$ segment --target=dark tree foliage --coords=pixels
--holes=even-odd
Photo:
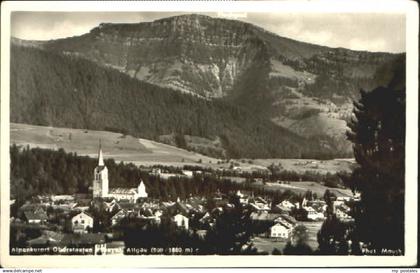
[[[242,207],[237,199],[234,203],[234,208],[225,210],[217,219],[215,226],[209,230],[205,238],[206,245],[203,249],[204,254],[234,255],[255,254],[257,250],[250,244],[248,244],[250,238],[253,234],[250,227],[251,226],[250,211],[248,211]]]
[[[354,170],[350,179],[346,182],[351,189],[361,193],[361,200],[355,208],[354,213],[355,221],[355,238],[367,244],[369,249],[404,249],[404,205],[405,181],[404,177],[405,171],[405,92],[385,87],[380,87],[369,92],[361,91],[361,98],[355,105],[355,118],[350,125],[351,130],[348,134],[349,139],[353,142],[355,158],[360,166]]]
[[[309,240],[307,228],[303,225],[299,225],[295,227],[291,236],[291,240],[287,242],[287,243],[283,250],[283,254],[286,255],[308,255],[313,254],[313,252],[309,245],[307,244],[308,238]]]
[[[117,234],[118,238],[124,241],[126,246],[126,255],[135,254],[128,251],[131,248],[145,248],[148,252],[143,254],[176,254],[171,252],[170,253],[170,248],[191,248],[192,251],[188,254],[197,254],[199,247],[203,245],[203,240],[195,233],[187,231],[189,230],[178,229],[175,224],[169,217],[162,217],[162,224],[158,225],[142,219],[134,218],[123,218],[115,229],[115,234]],[[163,248],[164,253],[152,253],[149,251],[153,248]],[[180,254],[187,254],[185,253],[177,253]]]
[[[11,164],[11,198],[16,199],[17,207],[38,194],[63,194],[88,193],[93,180],[93,171],[97,164],[97,159],[81,156],[74,153],[67,153],[61,149],[57,151],[37,148],[21,147],[12,144],[10,148]],[[183,200],[191,196],[212,197],[217,190],[224,194],[239,190],[253,192],[261,196],[283,200],[287,198],[298,200],[303,199],[290,191],[272,191],[244,183],[236,183],[228,179],[218,178],[216,174],[196,175],[192,178],[182,177],[176,177],[166,180],[162,180],[158,177],[150,175],[133,164],[116,163],[113,159],[105,160],[110,176],[110,187],[137,187],[141,179],[145,184],[149,197],[165,201],[170,200],[175,201],[178,197]],[[180,173],[181,169],[168,166],[155,166],[174,173]]]
[[[340,221],[334,214],[329,214],[317,234],[318,245],[318,253],[324,255],[347,255],[349,250],[347,242],[350,240],[349,233],[349,225]]]
[[[349,214],[355,219],[355,223],[343,223],[334,214],[333,202],[335,198],[327,189],[324,198],[328,206],[326,219],[318,233],[319,254],[324,255],[351,254],[356,255],[361,254],[364,249],[368,249],[372,253],[380,254],[382,249],[387,249],[404,251],[404,196],[405,188],[404,183],[405,151],[405,77],[404,60],[401,56],[394,61],[392,66],[385,66],[374,75],[377,80],[390,82],[388,87],[379,87],[369,92],[361,91],[360,101],[354,103],[354,117],[349,124],[351,130],[347,135],[353,144],[355,159],[359,165],[350,176],[345,174],[339,174],[340,179],[355,192],[359,192],[361,196],[360,202],[349,203],[351,210]]]

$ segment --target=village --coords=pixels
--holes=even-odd
[[[192,196],[182,199],[178,197],[172,201],[164,201],[150,197],[144,182],[140,180],[136,188],[109,188],[108,170],[104,162],[101,148],[99,148],[98,163],[95,169],[90,193],[67,195],[39,195],[17,208],[13,199],[11,203],[11,254],[16,255],[28,254],[35,255],[47,254],[70,255],[179,254],[194,254],[194,248],[175,246],[166,249],[159,247],[131,247],[127,245],[127,237],[121,236],[121,227],[140,222],[142,227],[153,226],[171,225],[177,230],[203,238],[216,224],[223,213],[239,206],[249,213],[249,217],[254,233],[252,241],[259,251],[271,253],[274,248],[280,248],[293,238],[292,234],[298,225],[315,225],[319,228],[326,216],[328,206],[322,198],[304,198],[297,202],[291,199],[275,200],[265,196],[260,196],[252,191],[233,190],[227,194],[216,191],[209,199],[202,196]],[[350,204],[356,200],[352,197],[335,197],[333,201],[333,212],[340,221],[352,221]],[[168,173],[158,168],[153,168],[148,175],[165,180],[181,175],[186,178],[191,178],[198,173],[190,170],[183,170],[181,174]],[[315,242],[317,229],[310,236]]]

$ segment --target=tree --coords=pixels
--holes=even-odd
[[[332,215],[327,217],[317,234],[318,248],[319,254],[326,255],[348,254],[348,244],[347,242],[351,238],[348,238],[348,225],[340,221],[335,215]]]
[[[334,205],[333,203],[336,198],[335,194],[330,192],[327,188],[324,194],[324,199],[327,205],[326,214],[326,219],[317,234],[318,248],[318,253],[324,255],[328,255],[347,254],[347,242],[348,232],[347,230],[348,226],[340,221],[336,216],[334,212]]]
[[[354,170],[350,178],[344,181],[354,192],[360,192],[362,200],[353,208],[353,216],[355,220],[355,227],[353,237],[356,241],[364,242],[369,249],[379,250],[384,248],[404,251],[404,202],[405,136],[405,90],[397,90],[387,87],[379,87],[369,92],[361,91],[361,97],[359,101],[354,103],[354,112],[355,118],[348,124],[351,130],[348,134],[348,138],[353,142],[354,155],[359,167]]]
[[[256,250],[249,242],[252,232],[250,227],[251,225],[249,213],[243,209],[237,200],[235,207],[230,209],[226,209],[217,219],[215,226],[209,230],[205,238],[205,246],[202,251],[206,254],[232,255],[239,254],[255,254]]]
[[[309,237],[307,232],[307,228],[303,225],[299,225],[294,228],[294,229],[291,236],[291,240],[287,243],[283,251],[284,255],[308,255],[313,253],[312,249],[310,247],[307,243]]]

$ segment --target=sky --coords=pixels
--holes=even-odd
[[[301,41],[332,47],[341,47],[358,50],[389,52],[405,52],[405,14],[379,13],[330,13],[326,14],[306,13],[255,13],[238,13],[236,19],[254,24],[281,36]],[[86,33],[101,23],[128,23],[149,22],[156,19],[188,13],[176,12],[13,12],[11,18],[11,33],[14,37],[31,40],[47,40],[80,35]],[[214,17],[226,17],[228,14],[212,13],[200,13]]]

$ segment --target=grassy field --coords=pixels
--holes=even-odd
[[[298,194],[304,194],[308,190],[312,191],[312,193],[316,193],[318,197],[322,198],[322,197],[327,189],[332,193],[339,197],[349,197],[353,196],[353,195],[350,189],[346,189],[336,188],[327,187],[317,182],[313,181],[290,181],[290,184],[280,184],[276,182],[265,182],[267,183],[259,182],[255,182],[251,184],[254,187],[262,187],[267,190],[276,191],[280,191],[289,190]],[[244,183],[247,179],[240,177],[223,177],[237,183]]]
[[[139,165],[149,165],[158,164],[173,165],[196,164],[200,159],[205,165],[209,162],[216,162],[217,159],[164,144],[144,139],[140,139],[111,132],[80,129],[59,128],[11,123],[10,132],[10,143],[20,145],[28,145],[32,147],[55,149],[63,148],[66,152],[75,152],[78,154],[96,157],[98,152],[99,140],[101,140],[102,147],[105,159],[112,158],[117,161],[132,162]]]
[[[349,172],[354,168],[356,164],[354,159],[339,159],[325,160],[303,159],[256,159],[252,161],[256,164],[267,167],[273,164],[278,166],[280,165],[282,170],[295,171],[301,173],[306,172],[304,171],[316,172],[324,174],[328,172],[333,173],[342,171]]]
[[[97,156],[99,140],[101,141],[105,158],[113,158],[117,161],[131,162],[137,165],[152,165],[157,164],[178,166],[189,165],[197,165],[216,169],[221,167],[228,168],[233,163],[244,171],[255,169],[265,169],[272,164],[279,165],[280,163],[281,169],[299,172],[311,171],[321,173],[343,171],[350,171],[355,164],[353,159],[317,160],[295,159],[239,159],[228,162],[215,158],[192,152],[169,145],[145,139],[134,138],[134,137],[106,131],[99,131],[80,129],[61,128],[12,123],[10,124],[10,143],[20,145],[28,145],[32,147],[55,149],[63,148],[65,151],[93,157]],[[274,184],[273,187],[279,187]]]
[[[286,190],[288,189],[294,192],[303,194],[308,190],[312,191],[312,192],[317,194],[318,197],[322,197],[327,189],[331,192],[340,197],[349,197],[353,196],[353,195],[350,189],[342,189],[327,187],[316,182],[309,181],[305,181],[293,182],[293,181],[289,184],[285,184],[271,183],[269,182],[264,185],[265,188],[271,190]]]

